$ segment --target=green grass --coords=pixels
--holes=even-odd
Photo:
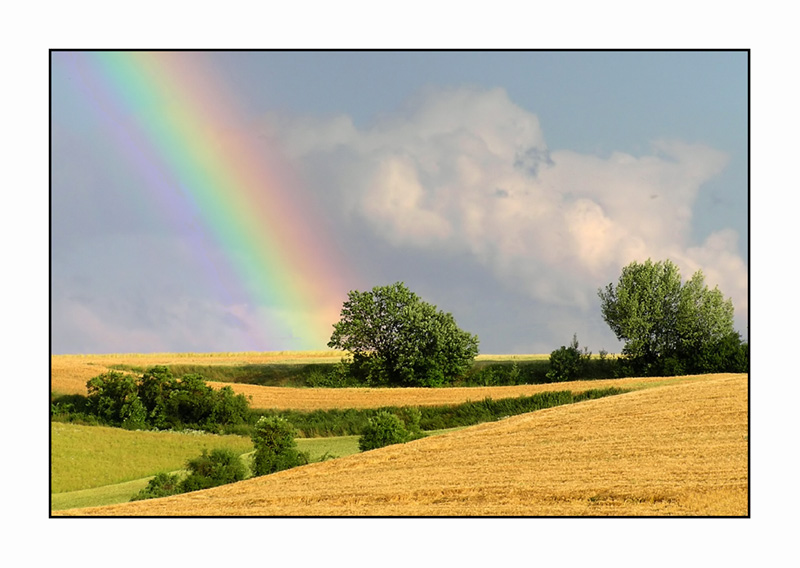
[[[308,452],[310,461],[313,462],[320,461],[325,455],[327,458],[342,457],[360,452],[359,451],[358,442],[359,436],[354,435],[344,436],[317,438],[296,438],[299,451]]]
[[[253,449],[250,437],[234,436],[219,436],[205,433],[147,432],[131,431],[115,428],[96,426],[86,426],[54,422],[51,426],[51,492],[56,493],[104,486],[143,478],[161,471],[171,471],[183,468],[187,460],[201,454],[203,449],[210,450],[219,447],[228,447],[244,453]]]
[[[55,511],[75,508],[101,506],[127,502],[142,489],[146,487],[149,481],[154,476],[150,475],[139,479],[86,489],[51,494],[51,510]],[[358,436],[341,436],[324,438],[300,438],[296,440],[300,451],[308,452],[311,463],[326,459],[331,459],[359,453]],[[461,427],[427,432],[429,436],[461,429]],[[243,454],[244,462],[249,466],[252,453]],[[175,470],[168,473],[178,473],[184,470]]]
[[[98,506],[127,502],[142,489],[146,487],[153,474],[160,472],[179,473],[186,460],[173,459],[163,461],[166,467],[141,466],[136,468],[138,472],[151,467],[142,477],[122,482],[111,482],[103,486],[67,491],[58,491],[51,494],[51,511],[83,507]],[[358,436],[343,436],[341,437],[297,439],[298,449],[308,453],[311,462],[359,453]],[[57,430],[57,435],[53,435],[53,448],[63,448],[79,439],[89,442],[85,435],[96,431],[99,436],[91,438],[97,441],[103,440],[107,442],[115,438],[114,433],[122,434],[117,439],[123,439],[123,446],[130,448],[129,440],[125,440],[127,434],[154,434],[149,432],[132,433],[118,429],[59,424]],[[161,438],[161,440],[147,440],[149,453],[159,455],[174,454],[174,440]],[[99,458],[101,463],[91,463],[89,458],[74,461],[75,467],[93,471],[99,471],[106,468],[107,460],[102,457],[103,451],[84,452],[85,456],[94,455]],[[53,487],[63,487],[67,485],[66,480],[59,477],[58,473],[54,472],[52,481]],[[249,468],[252,453],[252,443],[248,443],[242,457]],[[196,452],[192,449],[189,457],[195,457],[202,452],[202,448],[210,445],[196,446]],[[68,476],[72,484],[77,483],[77,471]],[[150,462],[145,455],[137,455],[137,462]],[[111,479],[117,476],[113,472],[107,472],[106,478]],[[207,435],[217,442],[221,438],[234,438]],[[182,436],[200,438],[206,435]],[[117,430],[113,433],[105,432],[105,430]],[[213,447],[223,447],[217,443]]]
[[[142,489],[146,487],[152,476],[126,482],[94,488],[60,493],[51,494],[51,511],[75,508],[101,506],[127,502]]]

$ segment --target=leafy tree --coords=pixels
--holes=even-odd
[[[308,454],[298,451],[295,439],[295,429],[286,419],[276,416],[260,417],[254,428],[252,438],[255,448],[252,468],[254,476],[266,475],[308,463]]]
[[[725,339],[736,335],[733,326],[733,306],[730,299],[725,300],[718,288],[711,290],[705,285],[702,271],[696,272],[689,281],[682,285],[679,270],[671,261],[653,262],[649,259],[643,263],[633,262],[623,268],[617,285],[610,284],[604,289],[598,290],[603,318],[618,338],[626,342],[622,352],[633,372],[647,374],[664,373],[675,374],[708,371],[707,366],[700,365],[699,354],[707,353]]]
[[[374,288],[367,292],[351,291],[342,309],[340,322],[336,323],[328,347],[349,351],[352,355],[351,372],[369,384],[387,384],[407,386],[441,386],[469,370],[478,352],[478,337],[458,328],[452,315],[438,310],[435,306],[423,301],[400,281],[392,285]]]

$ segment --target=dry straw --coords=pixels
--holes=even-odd
[[[617,396],[544,410],[417,441],[314,464],[218,488],[163,499],[65,512],[74,515],[219,516],[540,516],[613,515],[748,516],[748,375],[735,375],[706,375]]]

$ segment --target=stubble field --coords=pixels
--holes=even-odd
[[[703,376],[686,376],[682,377],[657,377],[564,382],[547,384],[485,387],[417,388],[350,388],[322,389],[262,386],[245,384],[208,382],[211,387],[230,386],[236,394],[243,394],[250,398],[250,406],[254,408],[283,410],[290,409],[306,411],[322,409],[357,408],[375,408],[387,406],[434,406],[482,400],[486,398],[499,399],[533,395],[541,392],[567,390],[578,393],[593,389],[616,387],[624,389],[639,389],[661,384],[697,380]],[[279,352],[273,353],[106,355],[52,355],[51,360],[51,391],[63,394],[86,394],[86,381],[111,369],[117,365],[129,365],[139,367],[176,364],[228,365],[305,363],[310,362],[338,362],[342,355],[333,352]],[[533,356],[504,356],[509,359],[547,357],[533,354]],[[495,359],[502,357],[488,355],[483,357]]]
[[[651,380],[638,379],[641,391],[544,410],[416,441],[310,465],[217,488],[162,499],[53,513],[57,515],[104,516],[537,516],[619,515],[748,516],[748,378],[745,373]],[[575,390],[571,382],[537,386]],[[482,397],[475,388],[470,390],[472,401]],[[290,389],[304,392],[307,397],[318,389]],[[622,386],[623,381],[611,381],[612,386]],[[604,381],[591,381],[594,389]],[[381,389],[397,393],[406,389]],[[455,389],[435,389],[431,394]],[[327,389],[331,397],[339,389]]]

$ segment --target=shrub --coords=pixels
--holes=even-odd
[[[166,366],[156,366],[146,371],[138,380],[133,376],[114,371],[96,377],[87,382],[88,396],[86,400],[86,411],[107,424],[132,429],[156,428],[161,429],[182,429],[188,427],[219,433],[224,426],[235,425],[245,422],[249,414],[248,400],[242,395],[235,395],[230,387],[215,390],[207,385],[204,378],[197,374],[188,374],[178,381]]]
[[[409,442],[410,435],[400,418],[395,414],[385,411],[380,411],[372,418],[368,422],[359,440],[359,448],[362,452],[382,447],[393,444]]]
[[[297,450],[294,427],[286,419],[276,416],[261,417],[255,425],[252,437],[255,448],[252,467],[254,476],[266,475],[308,463],[308,455]]]
[[[130,499],[133,501],[164,497],[181,493],[183,492],[180,478],[177,474],[159,473],[150,480],[147,486]]]
[[[569,347],[563,346],[551,353],[550,358],[550,369],[547,373],[547,378],[555,382],[568,381],[577,378],[591,357],[591,353],[584,348],[583,353],[579,350],[579,346],[576,333]]]
[[[422,417],[422,413],[418,407],[404,407],[401,411],[399,416],[403,421],[408,434],[408,441],[419,439],[426,436],[421,429],[420,425]]]
[[[233,450],[226,448],[218,448],[208,453],[204,450],[201,456],[188,461],[187,467],[190,471],[189,475],[183,480],[182,487],[184,492],[194,491],[240,481],[246,478],[247,474],[246,468],[239,455]]]
[[[692,372],[702,373],[721,372],[749,372],[749,352],[748,343],[742,341],[739,332],[732,332],[714,341],[703,346],[687,356]]]
[[[87,383],[88,396],[87,401],[87,406],[90,412],[106,422],[118,425],[123,423],[140,410],[140,406],[134,403],[139,400],[137,381],[133,376],[114,371],[110,371],[91,379]]]

